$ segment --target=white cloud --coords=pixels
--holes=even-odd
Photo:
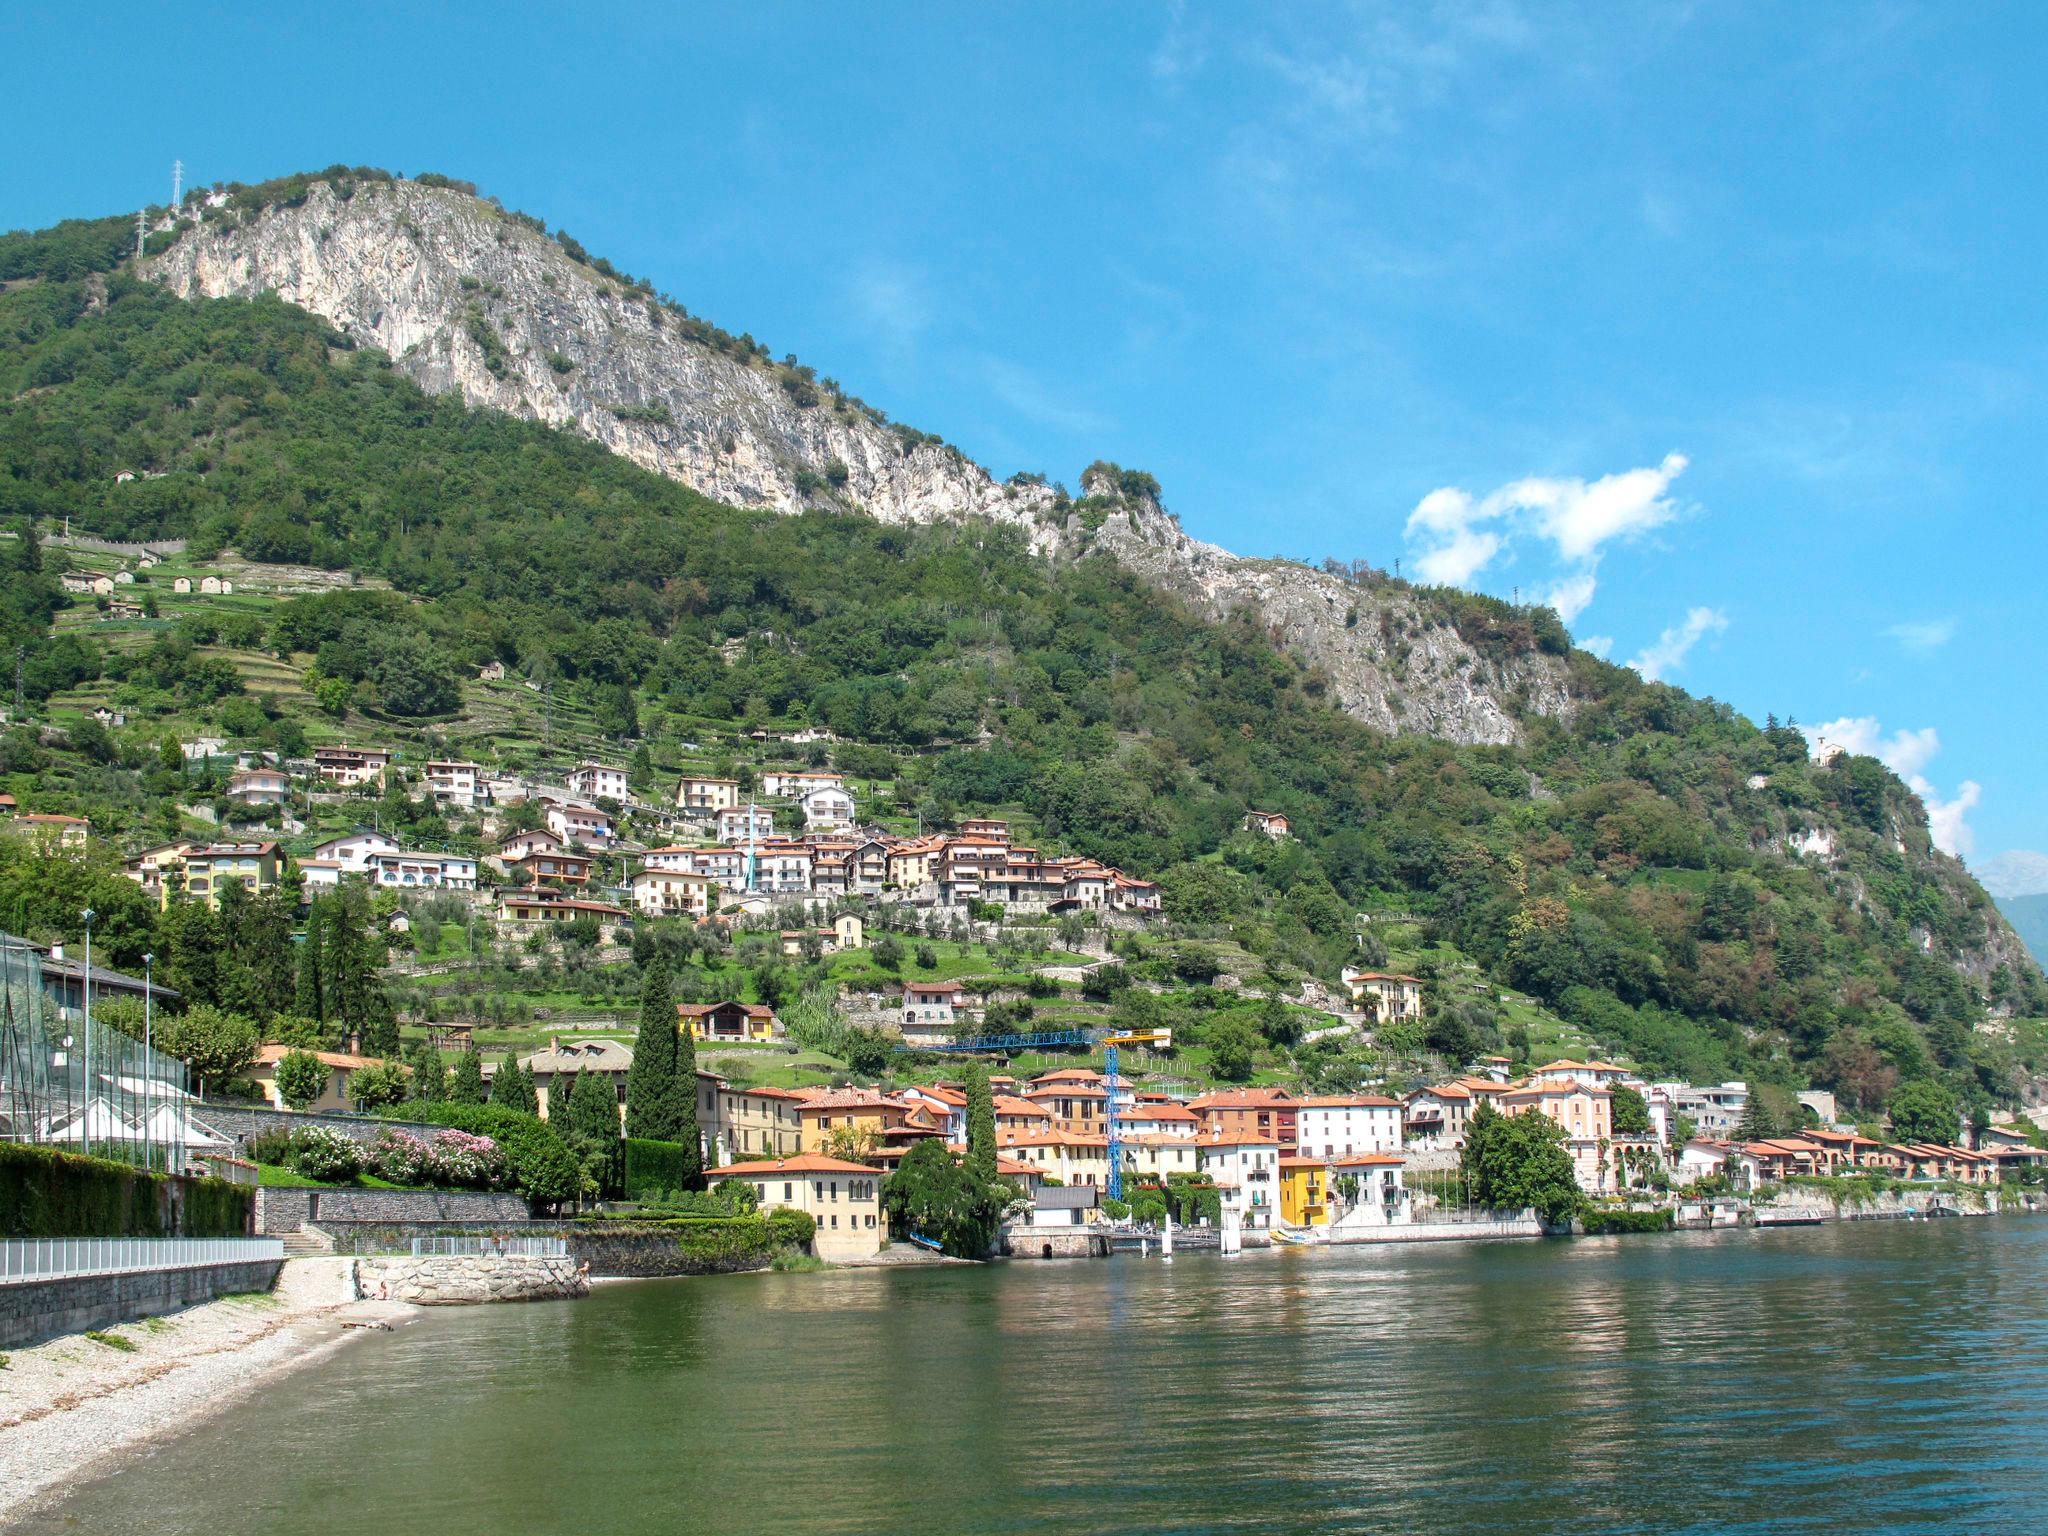
[[[1953,638],[1957,626],[1953,617],[1939,620],[1904,622],[1890,626],[1883,633],[1895,641],[1910,652],[1927,653],[1936,650]]]
[[[1547,600],[1549,606],[1556,610],[1562,620],[1568,624],[1574,620],[1590,605],[1596,589],[1596,578],[1592,572],[1586,571],[1566,579],[1553,589]]]
[[[1656,641],[1628,663],[1648,681],[1658,681],[1681,666],[1695,645],[1707,635],[1725,630],[1729,622],[1725,614],[1716,609],[1701,606],[1690,609],[1682,623],[1664,630]]]
[[[1604,660],[1610,657],[1615,643],[1613,637],[1601,635],[1585,637],[1577,642],[1580,648]]]
[[[1818,751],[1822,742],[1856,755],[1874,756],[1904,780],[1925,805],[1932,839],[1939,849],[1961,857],[1975,850],[1974,830],[1967,824],[1967,815],[1981,803],[1981,787],[1975,780],[1963,780],[1953,797],[1945,799],[1923,772],[1942,749],[1937,729],[1933,727],[1894,730],[1888,737],[1876,717],[1842,717],[1814,727],[1802,727],[1813,750]]]
[[[1605,546],[1617,540],[1631,540],[1676,518],[1679,509],[1667,494],[1672,483],[1689,465],[1686,456],[1673,452],[1654,467],[1633,469],[1588,482],[1580,478],[1530,477],[1508,483],[1479,498],[1458,487],[1438,487],[1419,502],[1405,525],[1408,539],[1424,544],[1415,566],[1425,581],[1465,585],[1521,536],[1529,534],[1548,541],[1567,570],[1559,576],[1547,600],[1568,623],[1589,607],[1597,588],[1597,570]],[[1499,524],[1501,531],[1479,531],[1484,524]]]

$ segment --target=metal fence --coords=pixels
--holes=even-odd
[[[229,1264],[282,1261],[284,1247],[280,1238],[54,1238],[0,1240],[0,1284],[145,1272]]]
[[[194,1120],[187,1064],[93,1018],[100,1001],[93,970],[78,966],[79,1007],[73,1011],[51,996],[42,952],[18,938],[0,933],[0,1140],[45,1144],[151,1167],[182,1170],[200,1149],[228,1150],[226,1143]]]
[[[416,1236],[411,1239],[410,1251],[413,1257],[448,1257],[471,1256],[500,1257],[568,1257],[569,1249],[566,1240],[560,1237],[532,1236]]]

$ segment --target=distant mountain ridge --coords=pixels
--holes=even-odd
[[[1994,857],[1973,870],[1982,885],[1994,897],[2002,900],[2048,894],[2048,854],[2026,850],[2012,850]]]
[[[1997,898],[1996,905],[2038,964],[2048,966],[2048,893],[2035,893],[2021,896]]]
[[[1022,530],[1036,553],[1070,559],[1098,548],[1217,618],[1242,609],[1328,675],[1341,708],[1388,734],[1425,734],[1464,744],[1512,744],[1524,739],[1523,716],[1570,719],[1580,702],[1562,626],[1548,648],[1494,646],[1484,652],[1440,608],[1399,582],[1358,583],[1290,562],[1246,560],[1189,537],[1161,505],[1149,476],[1087,476],[1080,507],[1032,476],[1005,483],[934,437],[891,422],[792,360],[779,363],[590,258],[580,246],[441,178],[412,182],[326,175],[194,202],[156,238],[143,272],[185,298],[274,294],[386,353],[423,389],[572,431],[723,503],[787,512],[844,506],[886,522],[933,523],[981,516]]]

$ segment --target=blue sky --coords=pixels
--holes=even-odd
[[[2009,848],[2048,848],[2038,624],[2042,394],[2046,10],[2029,6],[1865,4],[1144,7],[605,6],[357,7],[312,26],[285,7],[13,7],[0,22],[0,81],[11,104],[0,226],[27,226],[164,199],[173,156],[198,180],[254,179],[340,160],[468,177],[735,330],[746,329],[1004,472],[1035,468],[1070,482],[1097,455],[1153,471],[1190,532],[1249,554],[1357,558],[1573,607],[1576,635],[1757,717],[1773,710],[1885,755],[1927,787],[1943,837],[1978,862]]]

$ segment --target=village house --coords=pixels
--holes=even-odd
[[[1124,1128],[1134,1135],[1168,1136],[1190,1142],[1200,1134],[1201,1119],[1185,1105],[1168,1099],[1139,1095],[1128,1108],[1119,1105],[1120,1128]]]
[[[90,839],[90,822],[86,818],[50,813],[29,813],[14,818],[9,826],[39,846],[46,848],[76,849],[85,847]]]
[[[1188,1109],[1200,1118],[1203,1140],[1219,1135],[1241,1135],[1270,1141],[1292,1154],[1298,1146],[1298,1101],[1281,1088],[1257,1087],[1222,1090],[1189,1100]]]
[[[352,787],[381,782],[392,757],[390,752],[378,749],[363,749],[338,746],[316,748],[313,755],[315,775],[324,782],[343,787]]]
[[[180,743],[180,750],[187,762],[202,761],[224,754],[226,749],[226,741],[222,738],[204,736]]]
[[[864,926],[861,917],[851,913],[840,915],[829,925],[811,929],[781,931],[779,935],[780,948],[783,955],[794,957],[804,954],[807,940],[815,940],[820,955],[832,955],[844,949],[855,949],[863,947]]]
[[[125,726],[127,722],[125,711],[115,710],[103,705],[94,708],[91,717],[104,728],[117,728]]]
[[[568,773],[565,781],[570,793],[592,800],[608,798],[623,804],[629,799],[627,770],[586,760]]]
[[[781,1038],[784,1031],[782,1023],[769,1006],[729,1000],[713,1004],[681,1003],[676,1006],[679,1020],[697,1040],[741,1042],[765,1042]]]
[[[838,786],[819,786],[804,793],[797,801],[807,830],[820,831],[844,830],[853,826],[855,818],[855,803],[851,795]]]
[[[477,886],[477,868],[475,859],[462,855],[421,852],[392,851],[372,854],[367,861],[366,872],[372,884],[385,888],[474,890]]]
[[[722,1079],[717,1082],[713,1114],[703,1117],[702,1133],[717,1162],[727,1164],[750,1157],[789,1157],[802,1153],[800,1095],[790,1090],[767,1086],[735,1086]]]
[[[717,812],[714,821],[714,834],[721,843],[738,845],[750,842],[759,843],[774,838],[773,818],[769,811],[750,806],[728,808]]]
[[[497,849],[489,861],[503,872],[508,872],[511,866],[536,852],[561,852],[567,849],[567,842],[558,834],[545,828],[534,828],[511,833],[502,838]]]
[[[276,806],[286,804],[290,795],[290,778],[284,772],[270,768],[252,768],[238,771],[230,777],[224,792],[226,798],[246,806]]]
[[[486,663],[479,669],[478,676],[479,680],[488,682],[505,680],[506,674],[506,668],[503,662],[495,659]]]
[[[518,1059],[521,1066],[533,1075],[538,1099],[538,1112],[545,1118],[551,1118],[551,1104],[567,1102],[556,1098],[557,1085],[565,1096],[573,1087],[576,1074],[586,1071],[601,1073],[612,1081],[613,1095],[623,1109],[626,1077],[634,1056],[630,1047],[609,1038],[567,1039],[551,1038],[547,1048]],[[699,1073],[700,1087],[706,1074]]]
[[[902,1002],[902,1032],[907,1043],[944,1044],[955,1040],[958,1017],[965,1005],[966,993],[956,982],[906,982]]]
[[[675,801],[676,807],[687,812],[707,816],[739,805],[739,787],[736,780],[722,778],[684,777],[679,781]]]
[[[848,894],[851,881],[849,861],[842,851],[819,845],[814,850],[811,872],[812,894],[821,897],[841,897]]]
[[[1526,1083],[1503,1094],[1499,1106],[1502,1114],[1543,1113],[1565,1131],[1565,1148],[1572,1160],[1579,1187],[1591,1194],[1606,1194],[1618,1186],[1612,1150],[1611,1090],[1568,1078],[1560,1081]]]
[[[997,1139],[999,1151],[1034,1170],[1042,1182],[1056,1179],[1067,1187],[1089,1186],[1099,1189],[1107,1187],[1109,1170],[1107,1136],[1100,1134],[1055,1129],[1006,1133],[999,1130]]]
[[[592,855],[580,852],[537,849],[520,858],[504,862],[502,867],[506,875],[524,885],[535,887],[548,884],[564,890],[585,887],[591,879],[595,861]]]
[[[489,797],[485,785],[486,770],[479,763],[457,760],[433,760],[425,764],[426,785],[431,796],[437,803],[473,810],[487,803]]]
[[[296,867],[301,877],[302,893],[309,893],[307,899],[322,892],[338,889],[344,876],[349,873],[337,861],[308,858],[296,861]]]
[[[967,1134],[966,1111],[966,1095],[962,1088],[946,1084],[912,1085],[901,1090],[897,1096],[908,1106],[921,1105],[933,1114],[940,1133],[949,1141],[966,1139]],[[998,1115],[997,1126],[1000,1131],[1001,1121]]]
[[[382,1064],[379,1059],[346,1052],[315,1050],[306,1052],[327,1069],[327,1077],[318,1096],[310,1103],[301,1107],[301,1112],[352,1112],[357,1108],[348,1091],[350,1077],[356,1070]],[[281,1044],[266,1044],[260,1047],[248,1075],[257,1085],[266,1103],[273,1109],[287,1109],[276,1082],[276,1067],[283,1057],[295,1049]]]
[[[785,1207],[810,1214],[816,1225],[812,1248],[817,1257],[832,1263],[871,1257],[880,1251],[885,1232],[880,1199],[880,1177],[877,1169],[817,1154],[744,1162],[705,1171],[706,1182],[714,1189],[728,1179],[740,1179],[752,1185],[761,1211]]]
[[[1163,1187],[1170,1177],[1197,1175],[1200,1170],[1200,1150],[1194,1138],[1177,1135],[1137,1132],[1124,1134],[1120,1123],[1119,1143],[1125,1175]]]
[[[200,844],[194,840],[182,839],[146,849],[124,863],[124,875],[140,885],[147,894],[161,898],[167,881],[175,889],[182,877],[182,867],[185,856]]]
[[[1042,1105],[1016,1095],[999,1093],[993,1095],[995,1120],[999,1136],[1015,1134],[1023,1135],[1049,1131],[1053,1128],[1050,1111]]]
[[[1498,1107],[1509,1086],[1489,1079],[1467,1077],[1413,1091],[1405,1099],[1404,1144],[1425,1149],[1461,1149],[1471,1118],[1482,1101]]]
[[[183,576],[173,577],[172,586],[173,593],[179,595],[190,595],[193,590],[193,583],[190,577]]]
[[[799,799],[810,791],[820,788],[844,789],[843,777],[840,773],[818,770],[767,769],[761,775],[761,793],[771,798]]]
[[[613,818],[600,808],[552,798],[545,798],[543,815],[547,827],[568,844],[597,847],[609,846],[616,836]]]
[[[1108,1090],[1098,1076],[1091,1081],[1077,1075],[1056,1081],[1039,1081],[1021,1096],[1044,1108],[1050,1117],[1053,1129],[1058,1132],[1087,1135],[1106,1133]]]
[[[1340,972],[1340,979],[1355,1005],[1363,1006],[1379,1023],[1418,1019],[1423,1015],[1422,983],[1418,977],[1362,970],[1347,966]]]
[[[1011,830],[1008,821],[991,818],[966,818],[961,821],[958,828],[959,835],[963,838],[1006,844],[1011,841]]]
[[[589,919],[598,925],[600,942],[618,942],[631,934],[632,913],[616,906],[566,897],[560,891],[543,889],[500,892],[495,921],[513,931],[528,930]]]
[[[798,1107],[803,1149],[809,1153],[823,1149],[834,1131],[850,1131],[857,1138],[876,1143],[887,1130],[901,1124],[910,1113],[912,1107],[875,1089],[851,1087],[826,1088],[808,1087],[794,1090],[800,1101]]]
[[[1260,833],[1274,840],[1281,840],[1290,837],[1289,819],[1281,813],[1252,810],[1244,817],[1243,830]]]
[[[1221,1210],[1226,1222],[1234,1214],[1245,1231],[1270,1230],[1278,1216],[1280,1160],[1285,1150],[1276,1140],[1246,1131],[1228,1130],[1203,1135],[1197,1142],[1203,1172],[1209,1175],[1217,1188]]]
[[[628,883],[632,900],[637,910],[651,917],[679,917],[699,919],[707,917],[716,901],[717,882],[709,876],[669,869],[645,868],[630,876]]]
[[[217,910],[221,892],[233,882],[254,896],[276,889],[286,864],[276,841],[245,842],[210,844],[192,848],[182,858],[180,883],[185,896]],[[159,899],[168,901],[169,889],[166,885]]]
[[[1302,1098],[1298,1106],[1298,1144],[1301,1155],[1325,1160],[1371,1152],[1399,1152],[1404,1147],[1404,1105],[1398,1100],[1380,1095],[1354,1094]]]

